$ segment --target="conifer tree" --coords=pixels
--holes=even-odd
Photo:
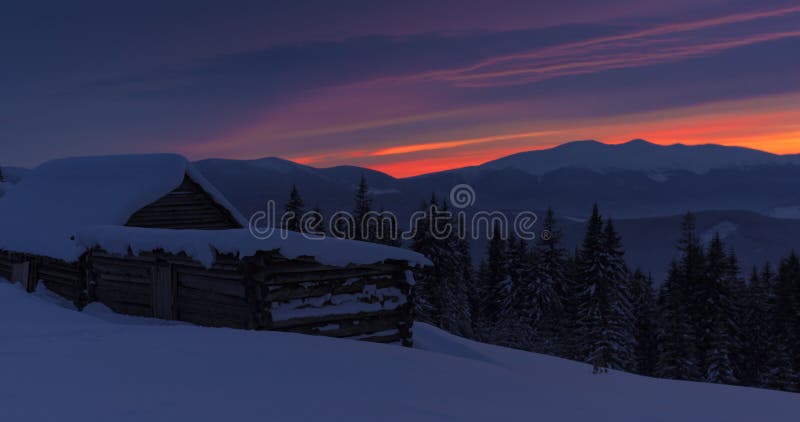
[[[553,210],[549,208],[543,223],[542,234],[536,241],[533,252],[529,256],[530,265],[531,269],[524,280],[525,299],[527,307],[525,311],[525,317],[536,340],[533,345],[533,350],[538,352],[562,355],[566,354],[565,341],[568,334],[566,320],[564,300],[567,290],[567,265],[566,254],[560,245],[561,233],[558,228]]]
[[[596,204],[595,204],[590,218],[587,224],[586,231],[580,251],[577,271],[576,290],[577,313],[576,320],[578,354],[580,359],[591,363],[597,367],[608,367],[604,350],[597,350],[601,340],[602,307],[606,292],[602,288],[604,266],[602,248],[603,222]]]
[[[800,315],[798,311],[800,304],[800,260],[794,252],[781,262],[775,286],[775,297],[772,346],[773,352],[768,365],[769,369],[766,382],[770,388],[777,388],[789,391],[800,391],[800,373],[798,359],[800,359],[800,340],[798,336],[800,328]]]
[[[582,284],[578,308],[579,314],[578,321],[581,341],[586,361],[593,364],[596,372],[605,372],[607,368],[620,369],[631,369],[634,363],[633,354],[634,343],[633,332],[633,320],[628,292],[628,272],[624,261],[621,240],[610,220],[604,225],[596,204],[589,220],[581,252],[580,265],[578,276]]]
[[[656,323],[657,319],[655,293],[654,295],[652,277],[645,274],[638,268],[631,276],[632,308],[635,324],[634,334],[636,347],[634,355],[636,359],[635,372],[644,375],[651,376],[655,375],[658,359],[657,327]]]
[[[413,250],[427,257],[434,265],[421,268],[415,271],[416,284],[414,290],[414,297],[416,316],[419,320],[440,326],[441,320],[441,297],[442,287],[441,283],[446,269],[443,262],[444,254],[440,240],[435,238],[431,224],[431,216],[435,203],[435,197],[429,203],[423,202],[420,209],[425,217],[415,220],[413,230],[414,236],[411,246]]]
[[[354,240],[373,241],[374,229],[373,225],[374,221],[365,218],[371,211],[371,207],[372,203],[369,197],[369,190],[364,176],[362,174],[359,185],[355,195],[355,203],[352,215],[355,222]]]
[[[656,376],[663,378],[686,380],[687,379],[696,379],[699,373],[695,356],[695,338],[690,310],[689,295],[685,286],[682,271],[678,263],[673,261],[670,268],[668,277],[659,290],[658,301],[659,324],[658,329],[658,362],[656,370]]]
[[[771,266],[768,262],[760,272],[754,267],[751,275],[747,291],[742,330],[744,357],[741,380],[746,385],[762,387],[766,386],[766,379],[769,369],[767,365],[772,351],[770,332],[770,327],[772,316],[772,304],[775,300],[772,296],[772,290],[775,276]]]
[[[484,322],[489,325],[483,328],[482,335],[486,338],[498,338],[496,331],[501,318],[503,306],[508,300],[508,295],[511,291],[511,284],[508,272],[507,243],[503,236],[500,226],[496,224],[493,229],[493,234],[487,246],[487,259],[485,275],[480,281],[479,291],[481,298],[481,312]]]
[[[282,220],[282,229],[287,230],[298,232],[302,231],[301,219],[304,213],[304,203],[298,190],[296,185],[292,185],[289,199],[286,204],[284,210],[285,214]]]
[[[472,260],[470,254],[469,244],[466,238],[460,237],[457,233],[463,233],[462,229],[451,232],[447,241],[447,249],[451,254],[449,261],[451,267],[448,271],[443,301],[442,322],[444,328],[449,331],[467,337],[474,337],[473,324],[473,303],[477,298],[472,273]],[[450,222],[456,227],[457,221]]]
[[[730,277],[731,263],[719,234],[716,234],[709,245],[705,262],[705,275],[700,278],[698,287],[695,291],[696,315],[696,331],[699,347],[699,361],[706,382],[731,384],[735,382],[733,357],[735,349],[734,339],[736,334],[733,322],[733,303],[731,295]]]

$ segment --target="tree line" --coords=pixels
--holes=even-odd
[[[481,261],[474,266],[465,228],[454,218],[451,223],[455,229],[442,237],[426,218],[414,220],[414,238],[408,246],[428,257],[434,265],[416,270],[417,283],[413,290],[416,319],[435,325],[455,334],[485,342],[591,363],[598,374],[612,369],[663,378],[751,386],[800,392],[800,258],[792,251],[775,269],[768,263],[744,276],[735,253],[718,234],[705,244],[696,232],[694,216],[688,212],[682,223],[677,258],[670,265],[667,278],[657,286],[650,275],[638,269],[631,270],[625,262],[624,244],[611,219],[603,218],[596,204],[586,225],[582,243],[573,252],[564,248],[555,213],[548,209],[539,236],[534,242],[504,236],[496,225]],[[354,213],[363,215],[371,206],[363,177],[355,198]],[[447,204],[433,196],[420,207],[427,214],[447,212]],[[355,239],[398,245],[398,239],[375,237],[373,233],[356,233]],[[286,208],[299,211],[303,204],[295,187]]]

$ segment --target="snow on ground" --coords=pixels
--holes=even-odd
[[[287,421],[316,420],[353,421],[585,421],[792,421],[800,411],[800,395],[762,390],[653,379],[618,373],[592,376],[590,367],[569,361],[477,343],[452,336],[424,324],[416,324],[414,330],[417,349],[295,334],[195,327],[191,325],[117,315],[95,303],[81,313],[46,291],[27,295],[19,286],[0,281],[0,415],[8,421],[200,421],[239,420]]]

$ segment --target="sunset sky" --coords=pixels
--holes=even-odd
[[[140,1],[127,3],[97,1],[4,3],[0,10],[0,44],[4,56],[0,68],[0,165],[33,166],[47,159],[65,156],[173,151],[195,159],[214,157],[247,159],[277,156],[320,167],[344,164],[362,165],[400,177],[480,163],[515,152],[549,147],[573,140],[594,139],[613,144],[640,137],[656,143],[712,143],[745,146],[777,153],[800,153],[800,1],[686,0],[589,0],[529,1],[290,1],[214,2]]]

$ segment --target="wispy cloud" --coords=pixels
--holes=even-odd
[[[553,129],[549,131],[537,131],[496,135],[455,140],[434,142],[426,142],[381,149],[370,153],[371,156],[384,156],[405,154],[418,152],[439,150],[455,148],[471,145],[482,144],[501,141],[505,141],[523,139],[529,139],[556,134],[560,132]]]
[[[637,67],[677,61],[719,53],[734,48],[786,38],[800,37],[800,31],[794,30],[764,32],[744,27],[733,35],[716,35],[690,36],[689,32],[714,29],[729,25],[745,23],[762,19],[777,18],[800,13],[800,5],[775,10],[747,12],[690,22],[667,24],[625,33],[563,44],[545,48],[489,58],[467,66],[419,74],[415,78],[444,81],[463,87],[484,87],[503,86],[532,83],[562,76],[593,73],[613,69]]]

